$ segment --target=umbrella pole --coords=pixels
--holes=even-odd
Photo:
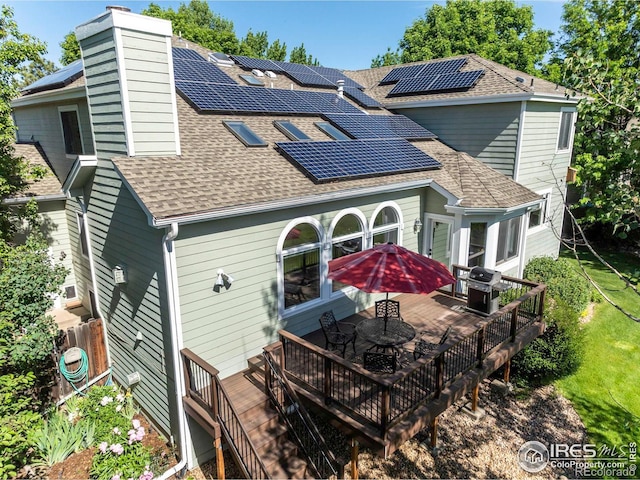
[[[384,326],[384,333],[388,332],[387,331],[388,313],[388,303],[386,303],[385,306]],[[386,292],[386,301],[388,301],[388,296],[389,292]]]

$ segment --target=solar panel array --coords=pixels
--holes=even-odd
[[[248,70],[257,69],[265,71],[268,70],[278,73],[283,73],[290,77],[301,85],[312,87],[332,87],[336,86],[338,80],[343,80],[345,86],[362,89],[363,87],[345,75],[337,69],[319,66],[310,66],[301,64],[263,59],[259,59],[238,55],[232,55],[231,58],[242,67]]]
[[[437,136],[410,119],[402,115],[362,115],[326,114],[325,116],[329,121],[340,129],[354,138],[359,139],[369,139],[400,138],[414,140],[418,140],[431,139]]]
[[[370,97],[357,88],[345,87],[344,90],[344,95],[356,102],[360,105],[364,107],[373,108],[380,108],[383,106],[378,101]]]
[[[393,96],[409,94],[429,93],[460,90],[473,87],[485,70],[465,71],[461,73],[460,69],[467,63],[466,57],[449,60],[394,68],[380,81],[380,85],[397,83],[389,92],[387,96]]]
[[[178,48],[174,48],[174,75],[177,89],[194,107],[201,111],[280,113],[298,113],[309,114],[332,113],[361,113],[359,109],[337,96],[334,92],[329,93],[278,89],[258,89],[248,86],[241,86],[219,68],[206,60],[192,50]]]
[[[41,78],[20,90],[26,93],[34,93],[40,91],[49,90],[64,87],[83,75],[83,65],[82,60],[77,60],[51,74]]]
[[[414,78],[402,79],[389,91],[388,96],[393,96],[407,94],[441,92],[458,90],[472,87],[483,74],[485,70],[475,70],[473,71],[468,71]]]
[[[316,183],[392,174],[429,170],[441,167],[439,162],[404,139],[387,139],[385,140],[352,140],[337,142],[333,141],[323,142],[280,142],[276,144],[285,157]]]

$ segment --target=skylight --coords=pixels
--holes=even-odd
[[[240,74],[242,75],[238,75],[248,84],[254,86],[264,86],[264,82],[257,78],[252,75],[244,74]]]
[[[291,140],[298,141],[311,140],[311,138],[303,132],[297,127],[289,121],[274,121],[274,125]]]
[[[350,140],[352,139],[328,122],[321,121],[323,122],[315,122],[314,124],[327,135],[335,140]]]
[[[267,146],[268,144],[250,129],[244,122],[240,121],[223,121],[223,124],[245,145],[249,147]]]

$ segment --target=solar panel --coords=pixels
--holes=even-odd
[[[339,180],[346,180],[350,179],[433,169],[441,167],[440,163],[405,140],[401,139],[389,140],[355,140],[320,142],[277,142],[277,146],[287,159],[316,183]]]
[[[460,72],[439,76],[433,83],[429,85],[428,91],[447,91],[468,88],[474,85],[479,78],[483,75],[484,70],[476,70],[474,71],[470,71]]]
[[[263,70],[270,70],[276,72],[281,72],[282,70],[273,61],[265,59],[258,59],[245,56],[237,55],[231,55],[231,58],[237,63],[246,69],[251,70],[256,69]]]
[[[467,58],[461,58],[444,61],[432,62],[425,64],[423,70],[416,76],[442,75],[441,74],[457,73],[467,62]]]
[[[176,81],[185,81],[209,83],[232,84],[236,84],[236,82],[218,67],[206,61],[196,61],[177,58],[174,61],[174,74]]]
[[[402,67],[397,67],[392,70],[380,81],[380,85],[388,84],[393,83],[401,79],[406,78],[412,78],[417,76],[423,68],[424,68],[425,64],[421,64],[417,65],[414,65]]]
[[[172,47],[172,54],[174,59],[178,58],[187,60],[206,61],[204,58],[195,51],[191,49]]]
[[[357,139],[376,138],[401,138],[413,140],[428,139],[434,138],[437,136],[421,126],[407,117],[400,115],[346,115],[326,114],[325,117],[340,129],[353,137]]]
[[[83,75],[83,65],[82,60],[77,60],[51,74],[41,78],[22,89],[22,92],[34,93],[38,91],[50,90],[63,87],[69,84]]]
[[[360,105],[364,107],[375,108],[381,108],[382,106],[379,102],[365,94],[360,89],[356,88],[344,87],[344,94],[349,98],[355,101]]]
[[[388,96],[400,95],[402,94],[422,92],[428,91],[429,87],[439,76],[435,75],[433,76],[420,77],[400,79],[394,87],[389,91]]]
[[[322,76],[315,73],[304,73],[296,71],[290,72],[288,70],[287,75],[293,79],[299,84],[303,86],[320,87],[334,87],[335,83]]]
[[[311,68],[306,65],[294,63],[286,62],[280,62],[280,65],[286,73],[294,73],[311,74],[315,73]]]

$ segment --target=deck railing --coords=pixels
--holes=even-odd
[[[438,348],[432,356],[421,358],[394,374],[381,377],[330,352],[283,330],[279,331],[283,348],[285,370],[297,384],[349,416],[377,429],[383,439],[389,427],[398,422],[424,403],[440,396],[441,392],[461,376],[476,367],[481,367],[487,356],[505,342],[515,341],[517,334],[542,317],[545,286],[503,276],[503,281],[512,282],[521,295],[481,321],[477,330],[453,343],[446,343]],[[456,291],[453,296],[462,296],[461,291]]]
[[[246,478],[257,479],[266,479],[270,478],[267,470],[231,402],[227,393],[218,376],[217,370],[188,349],[182,349],[181,353],[185,373],[186,397],[194,402],[210,415],[212,419],[218,422],[237,464],[241,469]]]
[[[344,468],[336,459],[293,388],[289,383],[278,361],[282,354],[282,344],[278,342],[265,348],[263,355],[265,362],[265,383],[266,389],[281,417],[287,425],[291,436],[301,449],[301,453],[306,457],[310,469],[315,474],[315,478],[344,478]]]

